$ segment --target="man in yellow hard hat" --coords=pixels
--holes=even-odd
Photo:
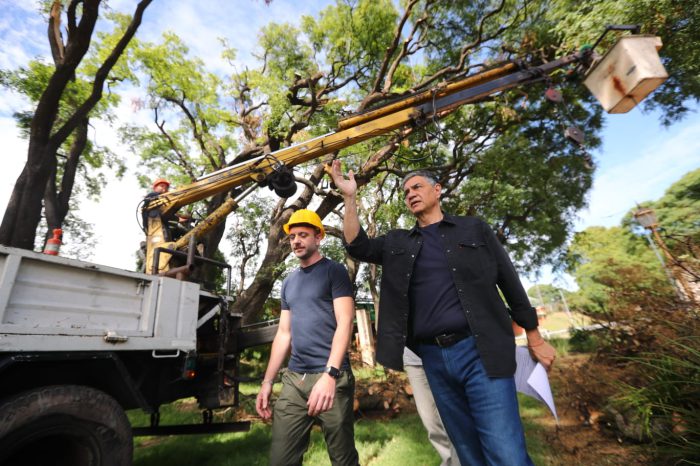
[[[300,268],[291,273],[283,282],[281,290],[281,312],[278,330],[273,343],[267,369],[256,402],[256,410],[264,420],[273,417],[270,465],[301,464],[305,452],[308,447],[310,431],[314,423],[319,423],[324,433],[331,464],[354,466],[358,465],[358,454],[354,445],[353,407],[354,381],[347,353],[353,327],[354,311],[353,290],[347,271],[343,265],[322,256],[318,248],[326,232],[318,215],[312,211],[304,209],[295,212],[284,226],[294,255],[299,259]],[[283,387],[272,410],[270,400],[273,383],[290,348],[291,352],[287,370],[282,377]]]

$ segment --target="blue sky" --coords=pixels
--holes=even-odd
[[[597,164],[593,189],[589,195],[589,208],[578,212],[577,231],[591,225],[617,225],[621,218],[635,203],[657,198],[675,181],[688,171],[700,167],[700,116],[695,105],[693,113],[669,128],[661,127],[658,114],[643,112],[638,108],[627,114],[607,116],[602,148],[592,152]],[[238,52],[236,66],[243,67],[253,63],[252,54],[260,27],[271,21],[297,23],[303,14],[314,14],[329,2],[275,0],[268,6],[261,0],[198,1],[154,0],[146,12],[144,22],[136,37],[144,40],[156,40],[164,30],[174,30],[213,71],[224,71],[218,38],[225,37]],[[95,225],[98,242],[92,261],[130,270],[133,266],[135,246],[142,238],[135,220],[135,208],[144,194],[132,175],[128,174],[122,182],[109,184],[100,203],[82,202],[81,217]],[[37,56],[49,56],[46,38],[46,24],[33,1],[0,0],[0,44],[0,69],[14,68]],[[0,88],[0,137],[3,142],[2,162],[4,174],[0,180],[0,206],[4,209],[15,181],[26,159],[26,141],[19,139],[12,117],[13,112],[27,108],[26,102],[16,94]],[[91,130],[91,137],[117,151],[128,154],[112,129],[107,124],[97,123]],[[116,115],[123,120],[146,122],[150,116],[132,110],[128,93]],[[136,0],[109,0],[110,7],[118,11],[133,11]],[[555,277],[545,268],[540,276],[543,282],[551,282]],[[534,277],[525,280],[527,287]]]

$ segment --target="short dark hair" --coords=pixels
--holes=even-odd
[[[419,169],[421,170],[415,170],[410,172],[404,176],[401,183],[402,188],[408,180],[413,177],[418,176],[423,177],[428,180],[431,185],[434,186],[439,183],[435,174],[427,170]]]

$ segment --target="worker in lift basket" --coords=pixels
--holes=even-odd
[[[149,202],[160,195],[169,192],[170,183],[167,179],[161,178],[157,178],[154,182],[152,186],[152,191],[144,197],[144,208],[148,206]],[[144,210],[142,214],[143,226],[144,230],[148,231],[148,217],[155,217],[159,215],[159,211],[155,210],[150,211]]]

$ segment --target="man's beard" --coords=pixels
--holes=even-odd
[[[302,254],[298,254],[297,251],[294,251],[297,258],[301,260],[305,260],[310,258],[314,253],[317,250],[308,248],[303,248],[298,250]]]

